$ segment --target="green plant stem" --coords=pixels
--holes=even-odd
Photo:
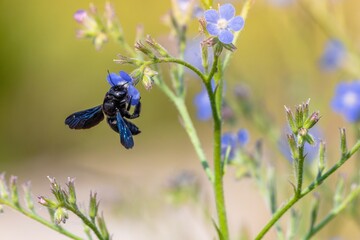
[[[305,240],[309,239],[319,231],[335,217],[348,206],[348,204],[352,202],[353,200],[357,198],[357,197],[360,193],[360,187],[358,186],[353,190],[352,190],[350,194],[342,201],[342,203],[337,206],[333,209],[331,211],[327,216],[322,219],[319,224],[312,228],[310,230],[304,238],[304,240]]]
[[[20,207],[16,206],[10,202],[6,200],[2,199],[0,199],[0,204],[3,204],[15,210],[32,219],[55,231],[66,236],[71,239],[78,240],[84,240],[80,237],[79,237],[55,224],[52,222],[46,220],[39,216],[33,212],[28,211]]]
[[[218,69],[218,64],[219,56],[214,55],[213,65],[209,74],[205,82],[206,89],[209,97],[211,106],[214,124],[213,128],[214,154],[214,172],[215,176],[214,187],[216,207],[217,211],[219,228],[223,238],[227,240],[229,239],[229,234],[228,230],[227,217],[225,203],[224,195],[223,178],[223,167],[221,155],[221,104],[221,99],[217,104],[216,99],[216,92],[214,93],[211,83],[212,78]],[[217,84],[221,86],[221,82]]]
[[[270,229],[282,216],[284,214],[298,201],[305,196],[310,192],[320,185],[332,174],[339,168],[355,153],[360,149],[360,141],[358,141],[347,154],[344,154],[337,163],[312,183],[299,194],[300,195],[294,194],[294,195],[285,205],[276,211],[276,212],[269,221],[264,227],[258,234],[255,239],[257,240],[262,239],[265,235]]]
[[[295,194],[299,196],[301,194],[303,181],[303,167],[305,158],[304,153],[304,142],[299,148],[299,157],[297,167],[297,176],[296,174],[297,179],[297,183],[296,192]]]
[[[108,238],[104,238],[100,232],[95,224],[95,223],[90,220],[76,207],[68,206],[63,206],[67,209],[72,212],[82,220],[84,224],[88,226],[95,234],[99,240],[109,240]]]

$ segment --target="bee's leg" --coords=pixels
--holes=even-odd
[[[132,96],[130,96],[129,102],[127,108],[128,113],[129,112],[131,107]]]
[[[135,108],[133,114],[130,114],[129,111],[122,111],[121,114],[122,116],[127,118],[130,119],[138,118],[140,116],[141,108],[141,103],[139,100],[138,104],[135,105]]]

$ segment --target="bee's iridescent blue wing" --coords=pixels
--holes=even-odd
[[[74,113],[69,116],[65,119],[65,124],[69,126],[69,128],[74,129],[87,129],[92,127],[96,125],[101,122],[104,118],[104,114],[103,114],[101,105],[85,110]]]
[[[131,131],[130,130],[119,112],[118,111],[116,116],[117,122],[117,126],[119,131],[121,144],[127,149],[132,148],[134,145],[134,143]]]

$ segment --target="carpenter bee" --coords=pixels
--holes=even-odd
[[[111,128],[120,135],[120,143],[127,149],[133,148],[134,144],[133,135],[137,135],[141,132],[138,127],[127,119],[132,119],[140,117],[141,105],[139,93],[132,84],[132,79],[127,73],[120,71],[120,77],[114,74],[111,76],[120,78],[118,79],[112,80],[109,72],[108,81],[112,86],[105,96],[103,104],[89,109],[73,113],[65,119],[65,124],[69,126],[72,129],[88,129],[98,124],[103,120],[105,115],[108,123]],[[130,112],[131,105],[135,105],[135,108],[132,114]],[[133,94],[135,90],[138,96],[134,97],[134,95],[129,93],[130,90]]]

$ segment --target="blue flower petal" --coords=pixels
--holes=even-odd
[[[210,35],[217,36],[219,35],[220,31],[217,25],[212,23],[208,23],[206,27],[206,28]]]
[[[228,26],[232,31],[240,31],[244,26],[244,19],[240,16],[238,16],[234,18],[229,21]]]
[[[197,118],[202,121],[206,121],[210,119],[211,119],[212,115],[211,105],[210,102],[209,97],[205,88],[200,93],[195,96],[194,100],[194,104],[197,110]]]
[[[110,85],[113,86],[118,85],[122,80],[122,78],[118,75],[114,73],[109,73],[107,76],[107,80]]]
[[[228,3],[228,4],[221,5],[219,9],[220,17],[225,19],[228,20],[232,19],[235,15],[235,7],[234,9],[233,5]]]
[[[212,9],[205,11],[204,14],[205,19],[207,23],[215,23],[215,24],[217,23],[219,19],[219,15],[217,11],[213,9]]]
[[[234,37],[232,33],[230,32],[232,31],[226,30],[222,30],[219,34],[218,36],[220,41],[221,42],[225,44],[229,44],[232,43]]]
[[[128,82],[132,83],[132,79],[130,75],[123,71],[120,71],[119,73],[121,78],[127,82]]]
[[[236,144],[236,135],[235,135],[232,133],[224,133],[221,138],[221,153],[222,157],[225,157],[226,153],[228,148],[230,148],[230,151],[228,156],[228,160],[232,160],[235,156]]]
[[[241,147],[243,147],[248,142],[249,138],[249,134],[247,130],[245,129],[240,129],[237,134],[237,139],[240,146]]]
[[[139,103],[140,99],[140,92],[134,87],[135,86],[129,85],[128,89],[128,93],[131,98],[131,103],[129,104],[134,105],[135,105]]]

